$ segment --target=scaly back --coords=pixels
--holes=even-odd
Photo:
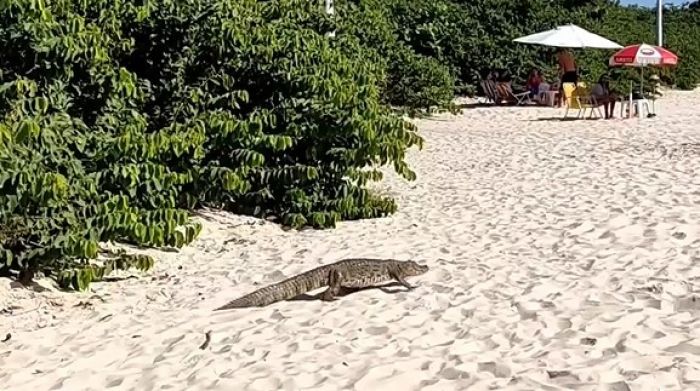
[[[428,266],[423,266],[411,261],[401,261],[389,259],[372,259],[358,258],[356,259],[347,259],[315,268],[277,283],[264,287],[230,302],[222,307],[215,310],[221,310],[259,306],[265,306],[278,301],[287,300],[308,292],[328,285],[331,271],[335,270],[340,274],[341,286],[351,288],[362,288],[374,286],[393,280],[398,276],[402,278],[421,274],[428,270]]]

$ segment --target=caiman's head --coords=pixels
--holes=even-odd
[[[398,270],[400,274],[406,277],[416,276],[425,273],[429,270],[428,266],[419,264],[413,261],[406,261],[398,264]]]

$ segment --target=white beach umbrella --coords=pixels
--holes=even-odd
[[[574,24],[567,24],[569,25],[559,26],[554,29],[521,37],[514,39],[515,42],[544,45],[545,46],[576,48],[590,48],[613,49],[623,48],[622,46],[601,36],[590,32]]]

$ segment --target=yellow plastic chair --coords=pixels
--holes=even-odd
[[[603,117],[599,107],[599,106],[596,102],[594,97],[591,96],[590,91],[582,81],[576,85],[573,83],[564,83],[563,88],[566,110],[563,118],[567,118],[570,109],[578,109],[577,118],[585,118],[586,109],[592,109],[589,118],[593,118],[593,116],[597,111],[598,117]]]

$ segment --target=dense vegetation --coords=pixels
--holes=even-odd
[[[423,144],[414,127],[398,115],[396,109],[449,108],[455,92],[474,92],[483,73],[494,68],[506,68],[516,77],[524,77],[531,67],[552,68],[551,50],[512,43],[514,37],[573,21],[622,43],[653,42],[653,12],[621,7],[605,1],[489,0],[336,0],[337,17],[326,16],[319,2],[304,0],[155,0],[143,3],[124,0],[17,0],[0,5],[0,273],[28,281],[38,272],[54,277],[61,285],[82,289],[115,269],[152,267],[152,258],[104,250],[99,242],[118,241],[143,246],[184,246],[196,237],[201,227],[189,219],[190,211],[205,205],[270,219],[292,227],[333,227],[338,220],[376,217],[392,213],[397,207],[392,199],[369,192],[367,183],[382,179],[377,167],[388,164],[407,180],[416,177],[404,160],[406,149]],[[681,66],[663,74],[665,82],[689,89],[700,82],[697,65],[700,60],[700,9],[667,11],[666,45],[681,56]],[[579,53],[579,61],[591,75],[604,71],[608,52],[591,50]],[[335,39],[324,36],[335,29]]]
[[[407,46],[416,54],[437,60],[430,64],[434,71],[426,73],[430,76],[448,71],[452,77],[456,92],[474,93],[480,81],[488,71],[496,69],[506,70],[520,83],[533,67],[543,70],[550,80],[557,74],[552,48],[514,43],[514,38],[572,22],[624,45],[640,43],[656,43],[655,11],[647,8],[623,7],[614,2],[605,0],[420,0],[346,0],[336,2],[341,10],[341,16],[355,16],[339,21],[349,33],[356,34],[356,29],[361,28],[365,44],[388,56],[398,51],[395,47]],[[700,83],[700,44],[700,9],[695,1],[691,7],[669,7],[664,14],[665,46],[679,55],[681,64],[675,69],[653,69],[667,84],[690,90]],[[575,50],[576,58],[582,68],[584,77],[593,80],[608,70],[607,61],[612,53],[608,50]],[[390,84],[387,96],[396,105],[414,104],[411,93],[394,94]],[[637,69],[614,69],[614,78],[622,82],[640,76]],[[426,81],[417,80],[413,89],[404,89],[416,93],[423,90]],[[432,102],[446,102],[443,93],[435,93]],[[401,68],[394,63],[388,72]],[[376,38],[393,36],[391,40]]]
[[[82,288],[115,268],[150,267],[150,258],[108,253],[100,263],[88,262],[100,254],[99,242],[113,240],[149,246],[181,246],[195,238],[200,227],[188,221],[188,211],[204,204],[273,219],[291,226],[331,227],[340,219],[371,218],[395,211],[394,200],[368,192],[365,183],[382,178],[379,170],[364,167],[391,162],[398,173],[410,179],[415,175],[402,159],[407,148],[422,142],[411,126],[380,103],[380,69],[363,55],[362,47],[348,40],[343,48],[334,48],[321,32],[330,26],[319,7],[302,0],[263,2],[252,0],[161,0],[137,5],[129,0],[59,0],[49,3],[33,0],[6,3],[0,11],[1,26],[0,153],[0,272],[20,271],[20,278],[28,281],[37,270],[55,276],[61,284]]]

